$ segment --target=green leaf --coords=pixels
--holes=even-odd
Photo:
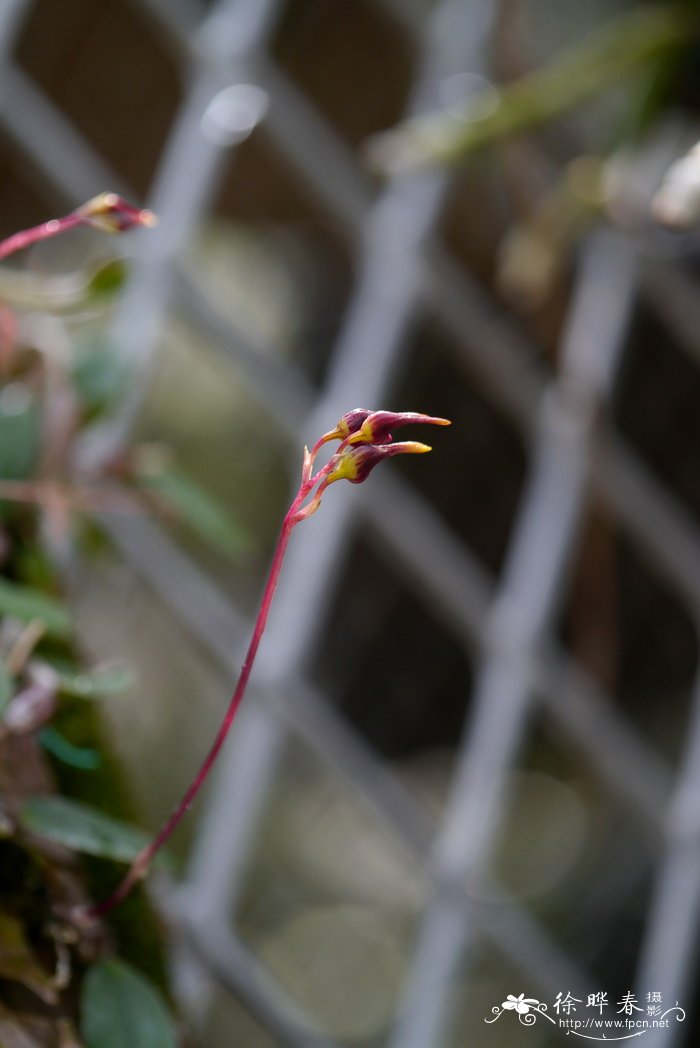
[[[124,356],[106,340],[98,338],[92,339],[77,347],[72,369],[73,382],[84,409],[90,419],[107,412],[122,399],[127,390],[131,375],[129,365]]]
[[[123,259],[113,259],[101,265],[91,274],[87,289],[89,294],[93,296],[111,295],[123,286],[126,276],[127,268]]]
[[[37,401],[33,395],[23,383],[14,382],[5,386],[0,392],[0,478],[10,480],[25,480],[31,475],[39,453],[40,441],[40,413]]]
[[[84,268],[59,275],[49,275],[25,269],[0,268],[0,299],[20,311],[55,314],[72,312],[96,297],[111,294],[123,284],[126,269],[124,261],[117,259],[94,261]]]
[[[99,752],[95,749],[76,746],[67,739],[53,727],[49,726],[43,729],[38,736],[40,743],[56,758],[66,765],[87,771],[94,770],[100,767],[102,762]]]
[[[0,661],[0,716],[11,699],[13,692],[13,680],[8,671],[4,663]]]
[[[82,1017],[81,1032],[88,1048],[177,1048],[172,1021],[162,998],[154,986],[138,971],[119,960],[108,960],[89,967],[83,983],[81,1006]]]
[[[26,622],[37,619],[43,622],[47,632],[55,637],[66,638],[70,636],[72,629],[72,621],[69,612],[61,603],[38,590],[9,581],[5,579],[0,579],[0,614]]]
[[[254,544],[249,532],[227,512],[207,493],[187,475],[175,469],[164,467],[156,473],[143,474],[137,478],[138,482],[147,489],[157,493],[200,538],[233,559],[252,549]]]
[[[150,841],[150,836],[138,828],[117,820],[83,803],[56,796],[37,796],[26,799],[19,812],[19,822],[24,829],[36,835],[83,853],[120,862],[130,863]],[[167,865],[160,855],[155,860]]]
[[[116,665],[85,672],[72,672],[58,668],[59,676],[59,685],[62,693],[78,698],[91,699],[119,695],[133,688],[136,678],[131,668],[125,665]]]

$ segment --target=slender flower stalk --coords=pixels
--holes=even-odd
[[[18,232],[0,242],[0,261],[21,250],[81,226],[88,226],[107,233],[120,233],[137,226],[152,226],[158,223],[154,213],[147,209],[139,209],[129,204],[116,194],[106,192],[98,195],[68,215],[50,220],[29,229]]]
[[[431,450],[429,446],[415,442],[393,443],[389,426],[395,427],[416,422],[449,426],[449,420],[412,413],[394,413],[356,409],[342,416],[336,429],[322,436],[310,451],[305,447],[300,486],[283,520],[261,602],[239,678],[213,743],[189,787],[153,839],[136,857],[120,884],[108,898],[95,905],[73,911],[73,919],[80,923],[86,923],[105,915],[125,899],[139,881],[145,877],[155,856],[166,842],[192,805],[201,788],[205,784],[231,728],[243,698],[267,621],[292,531],[297,524],[311,516],[318,508],[326,488],[337,480],[346,479],[353,483],[361,483],[374,466],[387,457],[403,453],[423,453]],[[341,440],[338,448],[327,464],[314,474],[315,458],[324,444],[335,439]],[[375,438],[381,439],[382,443],[374,443]]]

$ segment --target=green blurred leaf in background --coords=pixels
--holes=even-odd
[[[0,614],[25,622],[36,620],[42,621],[47,633],[64,640],[70,636],[73,629],[71,615],[64,605],[39,590],[0,578]]]
[[[136,827],[112,818],[85,804],[57,796],[37,796],[26,799],[19,812],[19,822],[22,827],[33,834],[83,853],[120,862],[131,862],[150,841],[150,835]]]
[[[85,699],[96,699],[120,695],[132,689],[137,681],[132,668],[124,664],[115,664],[104,666],[88,671],[79,671],[63,663],[52,662],[53,667],[58,673],[60,691],[68,696]]]
[[[145,489],[158,495],[197,536],[218,551],[233,559],[237,559],[254,547],[253,539],[247,529],[186,474],[164,462],[156,471],[147,468],[137,472],[137,482]]]
[[[133,968],[121,961],[109,960],[92,966],[87,973],[83,984],[81,1032],[88,1048],[176,1048],[172,1022],[162,998],[150,982]]]
[[[0,479],[13,480],[25,480],[31,475],[37,460],[40,444],[40,410],[36,399],[24,383],[16,381],[8,384],[0,392]]]
[[[127,268],[124,260],[116,258],[100,264],[91,274],[87,287],[88,294],[95,297],[113,294],[123,286],[127,272]]]
[[[42,730],[39,737],[41,743],[56,759],[69,766],[86,771],[95,770],[101,766],[101,758],[98,750],[86,747],[79,747],[73,744],[54,728],[50,726]]]
[[[72,380],[86,416],[90,420],[107,413],[117,406],[126,394],[132,377],[129,365],[124,355],[105,338],[93,336],[77,343],[72,368]]]

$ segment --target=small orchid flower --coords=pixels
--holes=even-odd
[[[391,430],[411,423],[425,423],[443,426],[450,424],[448,420],[411,412],[400,413],[355,409],[342,416],[334,430],[324,434],[310,449],[304,448],[300,487],[284,518],[249,646],[237,684],[213,743],[200,768],[184,795],[149,845],[139,853],[114,893],[101,903],[88,908],[73,911],[73,919],[79,923],[89,922],[107,913],[127,897],[135,885],[146,876],[153,858],[169,838],[191,806],[197,794],[205,782],[226,739],[244,695],[258,648],[264,632],[286,551],[293,528],[315,512],[327,487],[338,480],[345,479],[355,484],[362,482],[379,462],[399,454],[421,454],[432,450],[428,445],[412,441],[393,443]],[[314,473],[314,463],[321,446],[334,439],[340,440],[338,449],[325,466]]]
[[[449,420],[412,412],[397,413],[385,411],[375,411],[370,413],[357,430],[347,438],[347,444],[383,444],[392,440],[392,431],[396,428],[411,424],[429,424],[443,426],[450,425]]]
[[[411,441],[379,445],[369,444],[348,445],[336,454],[329,465],[333,466],[323,482],[325,486],[341,479],[347,479],[350,483],[357,484],[363,482],[374,467],[386,458],[405,453],[421,454],[431,451],[431,447],[420,442]]]
[[[392,441],[392,429],[414,423],[424,424],[449,425],[449,420],[412,412],[395,413],[381,410],[373,411],[357,408],[343,415],[334,430],[326,434],[321,439],[322,443],[334,439],[339,439],[348,444],[382,444]]]

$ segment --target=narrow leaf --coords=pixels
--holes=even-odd
[[[39,735],[39,741],[51,754],[63,763],[69,766],[88,771],[98,769],[101,765],[101,758],[99,752],[92,748],[79,747],[73,744],[54,728],[50,726],[43,729]]]
[[[70,635],[72,627],[70,614],[61,603],[38,590],[9,581],[5,579],[0,579],[0,614],[15,618],[23,622],[39,619],[44,625],[47,632],[57,637],[64,638]]]
[[[85,804],[58,796],[35,796],[26,800],[19,811],[19,822],[24,829],[36,835],[83,853],[122,862],[131,862],[150,840],[150,836],[136,827],[117,820]]]
[[[125,665],[112,665],[84,672],[59,672],[59,685],[62,693],[78,698],[91,699],[119,695],[133,688],[136,678],[131,668]]]
[[[88,971],[83,983],[81,1032],[88,1048],[176,1048],[172,1020],[158,991],[143,975],[122,961],[108,960],[92,966]]]
[[[234,559],[251,549],[254,544],[249,532],[225,510],[206,492],[186,474],[172,468],[165,468],[155,473],[142,474],[136,479],[143,487],[158,494],[165,503],[170,505],[183,522],[204,541]]]

